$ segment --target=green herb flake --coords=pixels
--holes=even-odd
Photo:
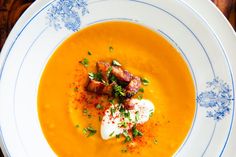
[[[143,96],[144,95],[138,95],[137,99],[140,100],[142,100]]]
[[[120,138],[120,134],[118,134],[117,133],[116,138]]]
[[[124,130],[123,134],[125,137],[128,136],[128,131],[126,130]]]
[[[78,90],[78,87],[74,87],[74,92],[78,92],[79,88]]]
[[[97,74],[96,72],[95,78],[96,80],[101,81],[102,81],[102,75],[99,71]]]
[[[158,144],[158,141],[155,137],[153,141],[153,142],[155,145]]]
[[[93,80],[95,78],[95,74],[91,72],[88,73],[90,79]]]
[[[112,52],[114,51],[114,48],[111,46],[109,46],[109,51]]]
[[[102,74],[100,72],[96,73],[89,72],[88,74],[90,79],[93,80],[102,81]]]
[[[117,82],[117,78],[113,75],[112,74],[109,78],[110,82]]]
[[[135,121],[137,122],[139,120],[140,116],[138,110],[135,114]]]
[[[125,96],[125,93],[122,87],[118,85],[115,85],[114,87],[115,97]]]
[[[132,141],[132,138],[130,136],[126,136],[124,142],[122,143],[126,143]]]
[[[109,100],[110,104],[114,105],[114,99],[111,99]]]
[[[102,121],[102,117],[100,116],[98,118],[100,123]]]
[[[104,107],[100,104],[97,104],[96,107],[96,109],[102,110],[103,108]]]
[[[82,111],[84,115],[88,115],[88,109],[83,109],[83,111]]]
[[[114,134],[114,130],[110,135],[109,133],[109,137],[112,137]]]
[[[139,131],[136,127],[135,125],[132,129],[132,134],[135,139],[137,136],[143,136],[143,133]]]
[[[82,112],[84,116],[88,116],[88,118],[92,118],[92,115],[89,113],[88,108],[87,110],[86,108],[82,110]]]
[[[88,50],[88,55],[92,55],[93,54],[89,51]]]
[[[118,61],[114,60],[112,62],[113,67],[114,66],[121,66],[121,65]]]
[[[109,77],[112,70],[112,67],[110,66],[107,71],[107,77]]]
[[[89,60],[86,58],[83,59],[83,60],[78,63],[80,63],[86,67],[90,66],[89,65]]]
[[[119,110],[122,115],[124,115],[125,111],[125,108],[123,107],[121,107],[120,110]]]
[[[90,114],[86,115],[89,117],[87,118],[92,118],[92,115]]]
[[[144,86],[146,86],[151,82],[149,80],[145,78],[141,78],[141,81]]]
[[[76,124],[75,127],[78,128],[80,127],[79,124]]]
[[[130,118],[130,112],[128,111],[124,113],[124,117],[126,118]]]
[[[154,112],[153,111],[153,110],[148,111],[150,112],[149,117],[150,119],[152,117]]]
[[[128,151],[129,150],[125,147],[126,148],[122,148],[121,151],[123,153],[127,153]]]
[[[97,130],[96,131],[93,127],[89,126],[90,127],[84,128],[86,129],[86,133],[88,133],[87,137],[88,137],[92,136],[96,134]]]
[[[123,121],[119,123],[119,126],[122,127],[126,128],[127,127],[127,123],[124,121]]]
[[[107,85],[108,87],[109,83],[102,79],[101,82],[105,84],[106,87]]]
[[[144,93],[142,92],[144,92],[144,88],[140,88],[139,91],[140,92]]]
[[[82,130],[83,134],[87,134],[87,128],[85,128]]]
[[[127,131],[125,131],[124,130],[123,135],[125,138],[126,139],[122,142],[125,143],[132,141],[132,139],[129,135]]]
[[[116,110],[115,108],[111,107],[110,110],[112,116],[113,116]]]

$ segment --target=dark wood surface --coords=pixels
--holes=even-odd
[[[0,51],[9,33],[17,20],[21,15],[35,0],[0,0]],[[216,5],[224,14],[226,17],[230,22],[236,31],[236,0],[212,0]],[[0,150],[0,157],[4,157],[3,156]]]

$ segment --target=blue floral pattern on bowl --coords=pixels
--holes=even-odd
[[[231,90],[228,84],[216,77],[211,82],[207,82],[207,91],[201,92],[197,97],[197,102],[199,105],[208,109],[207,111],[207,115],[205,116],[212,118],[217,121],[218,121],[224,118],[230,112],[231,108],[230,107],[232,99],[233,101],[232,97]]]
[[[84,16],[85,14],[89,13],[87,7],[87,0],[59,0],[52,4],[50,8],[47,13],[47,17],[49,21],[49,25],[54,27],[57,30],[62,29],[63,27],[69,30],[73,31],[77,31],[80,27],[81,23],[80,16]]]

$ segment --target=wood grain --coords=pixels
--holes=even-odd
[[[16,22],[22,14],[30,5],[34,0],[0,0],[0,51],[9,33]]]
[[[215,4],[222,12],[229,21],[236,31],[236,0],[212,0],[213,4],[214,2]]]

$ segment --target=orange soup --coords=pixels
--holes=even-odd
[[[156,156],[167,157],[173,155],[181,145],[185,139],[192,124],[195,110],[195,90],[192,77],[187,65],[177,50],[166,40],[155,32],[139,25],[127,22],[115,21],[117,22],[104,22],[90,26],[77,32],[65,41],[61,45],[52,56],[47,64],[42,76],[38,93],[38,110],[41,126],[44,134],[50,146],[58,156],[67,157],[118,157],[122,156],[131,157],[145,157]],[[142,91],[137,95],[142,95],[142,98],[150,100],[154,105],[155,111],[147,122],[139,126],[143,135],[130,142],[124,142],[124,136],[117,137],[107,140],[103,140],[100,133],[102,113],[101,106],[107,106],[107,100],[110,99],[108,95],[99,95],[95,93],[87,92],[85,87],[88,83],[88,73],[96,71],[96,62],[100,60],[110,62],[114,59],[118,61],[125,69],[139,77],[148,79],[148,85],[142,87]],[[92,125],[92,131],[87,128]]]

